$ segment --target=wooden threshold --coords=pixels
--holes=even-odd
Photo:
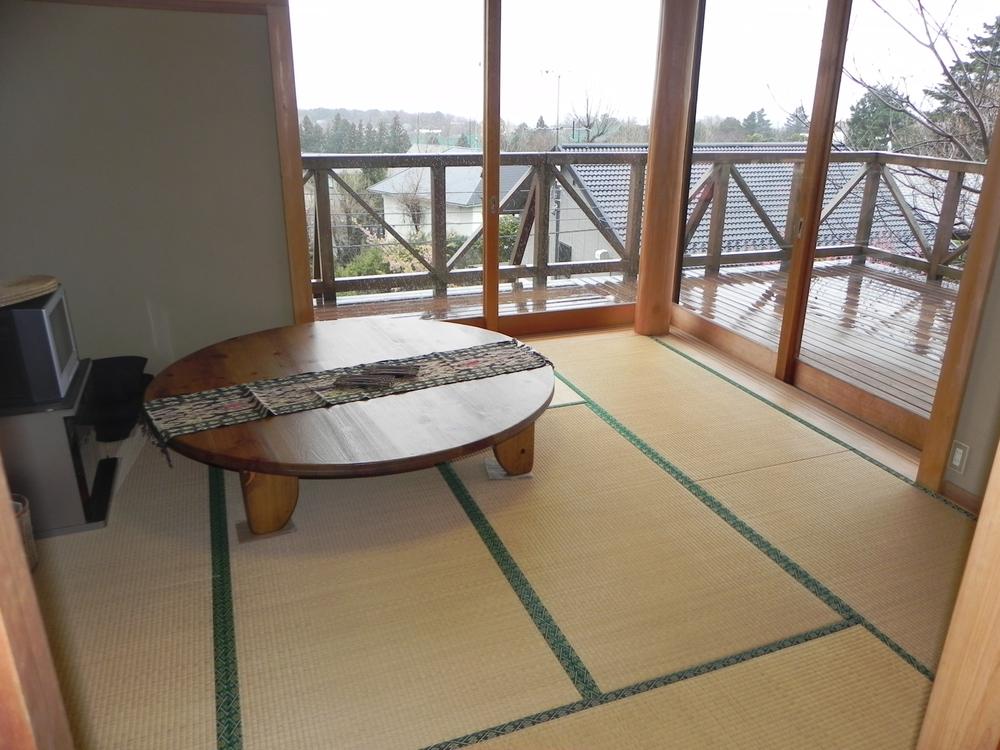
[[[720,325],[706,319],[674,302],[671,320],[673,326],[713,346],[740,361],[766,373],[773,372],[776,360],[776,352],[756,342],[750,340]]]
[[[498,331],[505,334],[516,337],[546,333],[615,327],[632,324],[635,316],[635,304],[621,304],[556,311],[500,316]]]
[[[922,448],[928,424],[927,419],[859,388],[812,366],[799,361],[796,365],[792,382],[798,388],[856,416],[864,421],[918,449]]]

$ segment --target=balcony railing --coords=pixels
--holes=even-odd
[[[464,153],[423,154],[304,155],[304,179],[311,222],[314,295],[326,305],[336,304],[338,294],[429,290],[434,296],[445,296],[450,288],[482,284],[482,268],[464,267],[481,241],[481,229],[470,226],[458,245],[447,221],[447,168],[481,166],[481,155]],[[635,147],[618,150],[527,152],[502,153],[501,165],[526,168],[502,198],[500,211],[517,219],[517,234],[500,269],[500,281],[513,282],[529,278],[536,289],[558,276],[614,274],[626,281],[634,280],[638,269],[646,152]],[[817,258],[848,257],[857,265],[873,260],[922,274],[930,281],[960,277],[984,164],[894,153],[833,151],[821,227],[837,223],[836,241],[817,247]],[[707,275],[717,273],[723,266],[787,262],[799,216],[799,187],[804,151],[696,150],[692,158],[693,183],[689,200],[684,267],[703,267]],[[427,168],[430,182],[417,190],[430,206],[429,233],[406,232],[387,218],[378,198],[354,187],[346,176],[352,171]],[[341,253],[331,209],[331,192],[365,217],[368,240],[391,244],[407,254],[416,270],[364,275],[338,275],[336,262]],[[551,249],[552,224],[568,209],[580,213],[613,257],[561,260]],[[740,221],[759,221],[763,243],[733,239],[733,201],[741,202]],[[610,205],[587,173],[604,167],[602,189],[616,194]],[[761,178],[762,165],[782,165],[776,186],[773,169]]]

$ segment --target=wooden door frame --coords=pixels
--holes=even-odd
[[[0,571],[4,571],[0,578],[0,736],[20,750],[71,750],[74,745],[42,617],[22,543],[20,529],[12,511],[11,496],[0,457]]]

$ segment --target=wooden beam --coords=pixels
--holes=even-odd
[[[607,220],[596,212],[594,207],[587,200],[565,176],[561,168],[553,169],[553,175],[568,195],[577,205],[585,216],[609,244],[614,251],[623,259],[628,257],[628,251]]]
[[[726,212],[728,200],[728,191],[732,165],[727,162],[713,166],[713,192],[706,263],[705,275],[713,275],[718,273],[722,254]]]
[[[630,166],[629,188],[627,210],[625,246],[628,261],[626,264],[625,279],[636,280],[638,272],[643,208],[643,195],[645,172],[645,165],[634,164]]]
[[[828,0],[815,92],[802,179],[799,227],[794,236],[775,372],[776,377],[786,382],[792,382],[800,348],[805,319],[815,248],[818,237],[827,170],[834,127],[852,4],[851,0]]]
[[[769,373],[773,371],[776,353],[765,346],[701,316],[674,302],[672,326],[707,343],[713,347],[762,372]]]
[[[912,208],[906,200],[898,183],[888,170],[883,170],[882,177],[898,207],[900,208],[905,220],[925,257],[929,257],[931,253],[931,246],[924,234]]]
[[[416,260],[433,274],[437,273],[434,268],[421,253],[417,250],[390,224],[369,204],[338,174],[331,170],[329,175],[340,187],[346,193],[359,205]]]
[[[689,186],[690,140],[693,124],[694,94],[698,72],[696,68],[705,0],[661,0],[658,52],[647,166],[635,322],[635,331],[640,334],[655,335],[668,333],[678,281]]]
[[[284,214],[284,221],[291,290],[293,319],[297,324],[314,321],[309,262],[309,253],[302,176],[303,169],[299,136],[299,126],[292,55],[290,25],[288,7],[269,4],[266,8],[279,163]]]
[[[771,236],[780,248],[784,244],[784,238],[781,233],[766,212],[734,164],[730,170],[730,176],[735,182]]]
[[[434,283],[434,296],[439,297],[445,296],[447,292],[447,232],[446,209],[446,167],[442,165],[431,166],[431,211],[432,215],[431,226],[432,265],[437,273]]]
[[[686,251],[687,246],[690,242],[698,228],[712,202],[714,193],[714,184],[708,181],[701,189],[701,193],[696,202],[686,223],[684,235],[684,245],[682,252]],[[715,170],[709,170],[709,176]]]
[[[942,748],[961,748],[965,750],[995,750],[1000,742],[1000,642],[996,635],[1000,630],[1000,451],[994,462],[943,650],[917,745],[917,750],[938,750]]]
[[[499,285],[500,149],[501,122],[500,118],[501,60],[501,0],[484,0],[484,90],[482,203],[483,217],[483,313],[487,329],[496,330],[498,325]]]
[[[3,468],[0,461],[0,596],[0,739],[1,746],[26,750],[73,750],[73,741],[32,580],[22,543],[20,530],[12,511],[11,497]]]
[[[537,181],[532,177],[532,185],[527,195],[524,207],[521,212],[516,243],[511,259],[511,265],[521,265],[522,263],[534,221],[535,211],[535,198],[537,187]],[[531,172],[534,173],[534,167]]]
[[[469,236],[448,260],[447,265],[449,269],[453,268],[464,255],[471,250],[476,241],[482,237],[483,228],[480,226],[473,234]],[[534,168],[527,170],[521,178],[508,192],[504,197],[500,205],[500,211],[501,215],[507,209],[519,192],[524,186],[526,182],[530,181],[534,172]],[[432,170],[435,165],[431,164]]]
[[[335,269],[335,263],[333,251],[333,234],[331,216],[329,184],[329,172],[325,170],[315,170],[315,191],[316,233],[315,253],[318,257],[320,266],[324,303],[336,304]]]
[[[963,280],[956,301],[953,318],[931,414],[928,434],[922,455],[917,478],[920,483],[932,490],[940,489],[960,415],[983,318],[986,298],[992,284],[1000,245],[1000,138],[993,138],[966,258]]]
[[[935,281],[940,279],[939,267],[945,264],[949,255],[956,217],[963,187],[964,177],[964,172],[953,172],[949,174],[944,194],[942,199],[935,239],[929,260],[928,281]]]
[[[546,163],[536,168],[535,179],[535,237],[534,246],[535,284],[536,288],[545,286],[547,282],[549,259],[549,241],[551,177],[552,168]]]
[[[867,173],[867,166],[862,166],[841,188],[838,192],[823,208],[821,213],[820,222],[824,222],[852,191],[859,182],[864,179]]]
[[[852,265],[864,265],[866,261],[865,249],[869,246],[878,192],[881,182],[882,165],[877,162],[869,162],[866,166],[866,174],[859,219],[856,232],[855,243],[858,249],[852,261]]]

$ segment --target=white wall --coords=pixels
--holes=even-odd
[[[143,10],[10,0],[0,0],[0,278],[43,272],[60,278],[66,288],[81,355],[95,357],[134,353],[148,356],[153,372],[180,356],[225,337],[292,322],[266,21],[263,16]]]
[[[971,373],[956,432],[955,439],[968,445],[970,449],[964,472],[960,474],[950,468],[945,474],[946,480],[976,495],[983,495],[1000,434],[1000,263],[995,269],[992,281],[985,303],[982,325],[976,344]]]

